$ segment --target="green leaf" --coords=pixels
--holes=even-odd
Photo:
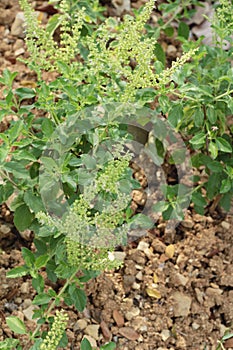
[[[0,350],[15,350],[17,345],[19,344],[19,340],[18,339],[8,338],[3,341],[0,341]]]
[[[200,192],[194,192],[192,195],[192,202],[199,207],[205,207],[206,205],[207,204],[205,199]]]
[[[20,277],[25,276],[29,273],[29,271],[28,267],[24,266],[20,266],[16,267],[12,269],[6,274],[7,278],[16,278]]]
[[[92,347],[90,343],[87,338],[84,338],[81,343],[80,346],[80,350],[92,350]]]
[[[15,90],[16,95],[19,96],[20,101],[24,100],[25,99],[29,99],[34,97],[35,95],[35,91],[33,89],[24,87],[25,88],[19,88]]]
[[[14,223],[16,227],[19,231],[24,231],[24,230],[29,228],[34,218],[34,216],[30,211],[27,205],[25,203],[17,208],[14,214]]]
[[[218,148],[214,142],[212,141],[211,140],[208,146],[208,149],[210,153],[212,158],[214,159],[217,158],[218,154]]]
[[[44,305],[49,303],[51,299],[51,298],[48,294],[44,293],[41,293],[37,295],[34,299],[32,303],[32,304],[37,305]]]
[[[138,214],[134,216],[133,217],[129,222],[130,224],[130,228],[133,229],[137,228],[148,229],[152,227],[153,227],[154,224],[152,220],[147,216],[143,214]]]
[[[116,349],[116,344],[114,342],[110,342],[100,347],[100,350],[112,350]]]
[[[27,332],[26,328],[22,320],[15,316],[11,316],[6,318],[6,322],[8,326],[14,333],[21,334],[26,334]]]
[[[230,178],[226,178],[228,179],[224,179],[221,184],[220,191],[221,195],[222,194],[229,192],[231,190],[233,182],[232,184],[232,180],[231,182]]]
[[[164,29],[165,34],[169,37],[172,37],[174,35],[174,31],[173,27],[170,26]]]
[[[49,119],[47,118],[43,120],[41,127],[43,133],[46,137],[50,137],[54,131],[54,125],[52,121]]]
[[[170,204],[165,201],[161,201],[157,202],[154,206],[153,204],[153,210],[156,212],[162,212],[168,209],[169,205]]]
[[[37,196],[32,193],[33,192],[29,190],[25,192],[24,197],[23,197],[25,202],[27,205],[31,210],[33,212],[36,214],[37,213],[40,211],[44,211],[45,210],[41,197]]]
[[[38,294],[43,292],[44,288],[44,280],[42,276],[40,275],[37,276],[32,279],[32,285],[34,289],[35,289]]]
[[[189,142],[195,147],[193,148],[197,148],[197,149],[202,147],[205,143],[206,139],[206,137],[205,133],[201,132],[199,133],[192,138]]]
[[[12,142],[17,139],[19,135],[24,127],[23,121],[21,120],[16,121],[13,125],[12,123],[13,126],[8,130],[8,134],[9,136],[10,142]]]
[[[25,262],[28,267],[30,267],[34,266],[35,261],[35,257],[33,253],[27,248],[23,247],[22,250],[22,255]]]
[[[161,45],[157,43],[156,42],[154,52],[156,56],[156,57],[163,65],[164,66],[165,66],[166,60],[166,56]]]
[[[2,77],[0,77],[0,83],[3,83],[1,84],[8,86],[6,87],[11,88],[12,86],[12,84],[15,78],[18,74],[18,72],[11,72],[10,70],[6,69],[4,69]]]
[[[61,23],[62,16],[61,18],[60,14],[56,14],[50,17],[46,27],[46,32],[49,38],[50,37],[54,34],[54,33],[57,28],[58,28]]]
[[[35,263],[35,267],[36,269],[40,269],[42,267],[46,266],[47,263],[49,259],[49,256],[47,255],[43,255],[39,256],[37,259],[36,257]]]
[[[208,107],[206,112],[207,116],[208,119],[211,124],[214,125],[216,123],[217,119],[217,114],[214,108],[215,107]]]
[[[232,148],[230,144],[229,143],[224,138],[218,137],[216,139],[216,144],[219,150],[226,153],[230,153],[232,152]]]
[[[171,109],[168,116],[168,120],[170,124],[174,127],[177,127],[178,123],[180,122],[183,117],[183,108],[182,104],[175,104]]]
[[[189,37],[189,27],[185,22],[181,22],[179,23],[178,32],[178,36],[182,37],[186,39],[190,38]]]
[[[206,165],[208,168],[209,169],[213,172],[214,172],[218,173],[223,171],[223,167],[221,163],[217,161],[213,161],[215,160],[212,161],[207,163]]]
[[[203,124],[204,118],[204,116],[203,112],[201,108],[196,108],[194,111],[193,118],[195,126],[199,127]]]
[[[76,308],[79,312],[82,312],[84,309],[86,305],[86,295],[84,291],[76,286],[77,285],[73,284],[71,286],[70,284],[68,291],[71,298]]]

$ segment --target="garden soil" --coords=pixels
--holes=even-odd
[[[69,313],[69,322],[67,332],[69,342],[67,349],[79,350],[82,337],[87,337],[93,346],[99,346],[111,340],[116,342],[118,350],[164,350],[168,349],[215,350],[220,339],[228,329],[233,330],[233,215],[224,216],[215,211],[202,216],[196,214],[191,208],[187,211],[185,219],[170,233],[162,219],[158,220],[155,229],[151,230],[142,238],[131,243],[126,247],[117,248],[117,253],[123,262],[122,267],[114,271],[106,272],[90,282],[86,286],[88,302],[84,312],[80,313],[73,308],[63,307]],[[0,340],[15,337],[7,326],[5,320],[6,316],[15,315],[24,320],[29,330],[35,329],[35,323],[32,319],[33,309],[32,300],[35,294],[30,278],[6,279],[6,272],[16,266],[23,264],[20,249],[24,247],[34,249],[30,232],[18,233],[13,224],[12,214],[4,203],[0,212],[0,324]],[[35,77],[17,58],[28,54],[23,40],[24,36],[20,22],[20,11],[16,0],[0,0],[0,71],[6,68],[19,72],[15,86],[33,86]],[[164,42],[162,47],[173,48],[173,56],[180,51],[175,42]],[[10,117],[0,124],[0,131],[4,130],[10,121]],[[226,349],[233,349],[233,342],[230,338],[224,345]],[[24,350],[28,350],[30,346],[21,335]],[[63,285],[61,280],[54,288],[58,290]],[[46,11],[38,14],[46,20]],[[36,2],[38,8],[46,2]],[[51,287],[44,274],[47,288]]]

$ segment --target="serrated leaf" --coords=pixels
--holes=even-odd
[[[212,140],[209,144],[208,149],[210,153],[212,158],[215,159],[217,158],[218,154],[218,148],[214,142]]]
[[[16,227],[19,231],[23,231],[26,229],[28,229],[34,218],[34,216],[30,211],[27,205],[25,203],[17,208],[16,209],[14,215],[14,223]]]
[[[158,290],[150,288],[147,288],[146,291],[147,295],[153,298],[159,299],[161,298],[161,294]]]
[[[178,36],[180,36],[186,39],[190,38],[189,37],[189,27],[185,22],[181,22],[179,23],[178,32]]]
[[[17,267],[16,267],[7,272],[6,276],[8,277],[6,278],[16,278],[20,277],[25,276],[27,275],[29,271],[27,267],[25,266],[19,266]]]
[[[29,99],[34,97],[35,95],[35,91],[33,89],[24,87],[25,88],[19,88],[15,90],[16,95],[19,96],[20,101],[22,101],[24,99]]]
[[[216,144],[219,150],[223,152],[230,153],[232,152],[232,148],[230,144],[223,138],[219,137],[217,137],[216,140]]]
[[[51,299],[51,298],[48,294],[44,293],[41,293],[37,295],[34,299],[32,303],[32,304],[37,305],[44,305],[49,303]]]
[[[18,334],[26,334],[27,332],[26,328],[22,320],[15,316],[11,316],[6,318],[6,322],[9,328],[14,332]]]
[[[232,181],[228,178],[226,180],[225,178],[222,182],[220,190],[220,193],[224,194],[225,193],[229,192],[231,189],[232,185]]]

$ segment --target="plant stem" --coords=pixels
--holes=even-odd
[[[78,268],[67,280],[66,282],[59,292],[57,296],[57,297],[61,297],[63,293],[74,278],[79,270]],[[50,312],[51,312],[55,305],[56,299],[54,299],[52,303],[50,305],[48,309],[44,315],[44,317],[48,317]],[[34,338],[39,330],[41,326],[41,324],[38,324],[31,337]]]

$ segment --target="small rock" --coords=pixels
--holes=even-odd
[[[24,38],[25,37],[24,30],[25,21],[25,17],[23,12],[18,12],[16,15],[15,19],[11,27],[11,34],[20,38]]]
[[[146,193],[144,192],[142,191],[144,190],[139,189],[135,189],[134,191],[133,189],[131,196],[132,194],[132,198],[137,204],[142,206],[145,205],[147,197]]]
[[[38,308],[38,307],[34,305],[30,305],[28,308],[23,310],[23,313],[26,318],[30,321],[37,322],[37,320],[32,318],[34,313],[34,310]]]
[[[125,318],[129,321],[136,317],[136,316],[140,315],[140,309],[136,307],[131,308],[128,312],[125,313]]]
[[[21,293],[24,294],[28,294],[30,290],[29,282],[26,282],[22,283],[22,284],[20,288]]]
[[[24,47],[24,41],[21,39],[17,39],[13,46],[13,50],[15,51],[19,49]]]
[[[25,309],[31,305],[32,305],[32,300],[28,298],[26,298],[23,303],[22,305],[23,309]]]
[[[145,254],[148,259],[151,259],[153,255],[152,248],[146,248],[144,251]]]
[[[20,48],[14,52],[15,57],[17,57],[25,53],[25,49],[24,48]]]
[[[200,328],[200,325],[195,322],[193,322],[192,325],[193,330],[196,330]]]
[[[168,258],[172,259],[170,258],[173,258],[175,252],[175,248],[173,244],[171,244],[167,246],[165,250],[165,254]]]
[[[196,297],[197,301],[201,304],[203,304],[204,300],[204,293],[202,292],[201,291],[199,288],[195,288]]]
[[[74,326],[74,330],[79,330],[77,329],[81,330],[84,330],[87,326],[88,324],[86,320],[85,319],[81,319],[77,321]]]
[[[154,252],[159,253],[164,253],[166,248],[166,245],[164,243],[157,239],[155,239],[154,241],[153,239],[152,246],[154,250]]]
[[[180,292],[176,292],[173,294],[173,298],[175,302],[174,311],[174,315],[175,317],[179,317],[184,316],[184,317],[188,316],[190,310],[192,299],[188,296]]]
[[[114,310],[113,313],[113,317],[118,327],[122,327],[124,324],[124,318],[121,313],[117,310]]]
[[[121,261],[119,262],[124,262],[126,255],[126,253],[124,252],[118,251],[116,251],[112,254],[114,254],[116,260]]]
[[[188,282],[188,278],[179,273],[178,272],[175,276],[176,283],[179,285],[185,286],[187,283]]]
[[[230,224],[228,222],[224,221],[223,222],[222,220],[221,225],[225,230],[229,230],[230,228]]]
[[[141,286],[140,285],[139,283],[134,282],[132,286],[133,289],[135,290],[139,290]]]
[[[2,224],[0,227],[0,236],[2,237],[8,235],[11,230],[9,226]]]
[[[218,288],[212,288],[210,287],[206,289],[206,295],[211,296],[221,295],[223,292],[224,291]]]
[[[88,335],[86,335],[82,338],[85,339],[86,338],[89,342],[91,344],[92,348],[96,348],[97,347],[97,343],[95,339]]]
[[[135,341],[139,338],[140,335],[133,329],[130,327],[123,327],[119,329],[118,333],[122,335],[124,337],[130,340]]]
[[[125,290],[131,289],[132,286],[135,281],[135,277],[131,275],[124,275],[123,280],[123,285]]]
[[[137,276],[135,276],[137,280],[142,281],[143,279],[143,275],[141,270],[135,275]]]
[[[141,241],[140,241],[137,247],[137,249],[143,251],[149,248],[149,244],[147,242]]]
[[[166,341],[171,335],[170,331],[168,329],[164,329],[160,334],[161,337],[163,341]]]
[[[100,325],[99,327],[99,325],[91,324],[92,325],[88,325],[85,329],[84,332],[88,335],[90,336],[96,340],[100,339],[99,338],[99,334],[98,333]]]
[[[181,224],[182,224],[183,227],[187,228],[191,228],[195,225],[194,224],[192,220],[185,219],[187,220],[183,220]]]
[[[104,321],[101,321],[100,326],[102,332],[105,339],[107,339],[109,342],[112,338],[112,334],[109,329],[107,325]]]
[[[173,45],[168,45],[167,50],[167,55],[172,56],[172,57],[176,56],[177,52],[177,50],[175,46]]]

